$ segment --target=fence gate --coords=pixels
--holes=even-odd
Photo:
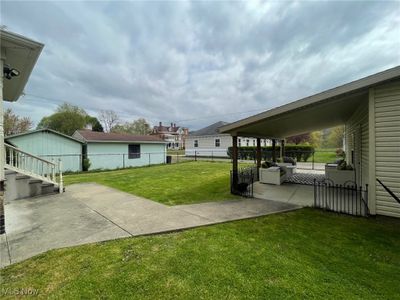
[[[231,171],[230,179],[231,193],[237,195],[239,195],[245,197],[253,197],[253,183],[257,181],[258,179],[258,174],[257,167],[246,167],[248,168],[243,168],[237,171],[238,172]],[[237,179],[237,184],[235,184],[235,176]]]
[[[334,182],[330,180],[316,181],[314,178],[314,207],[336,212],[341,213],[358,216],[369,216],[368,201],[368,185],[366,185],[365,189],[353,182],[348,182],[343,185],[334,184]]]

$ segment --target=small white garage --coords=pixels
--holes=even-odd
[[[49,161],[55,161],[62,160],[62,168],[65,173],[66,171],[73,172],[82,171],[82,142],[72,137],[63,134],[54,130],[48,129],[39,129],[6,137],[5,140],[10,144],[20,149],[21,150],[42,158]]]
[[[101,169],[112,169],[162,164],[166,162],[166,142],[157,136],[149,135],[138,136],[134,135],[113,133],[96,132],[89,130],[78,130],[74,133],[73,137],[83,142],[83,156],[89,160],[90,164],[90,170]]]

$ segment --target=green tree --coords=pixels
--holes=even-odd
[[[87,116],[86,121],[87,124],[86,125],[90,124],[92,128],[92,131],[103,132],[104,132],[104,130],[101,124],[97,118],[95,117]]]
[[[338,126],[331,129],[326,142],[327,146],[331,148],[340,148],[343,146],[344,130],[344,126]]]
[[[72,135],[76,130],[82,129],[86,127],[89,123],[99,131],[101,126],[98,120],[94,117],[90,117],[82,108],[66,103],[64,103],[57,108],[54,114],[42,118],[37,127],[38,129],[43,128],[49,128],[68,135]]]
[[[310,144],[315,148],[320,148],[322,144],[322,131],[315,131],[310,134]]]
[[[65,102],[65,103],[62,104],[58,106],[57,110],[56,108],[56,113],[72,113],[83,116],[87,117],[87,114],[85,110],[79,107]]]
[[[49,128],[50,118],[49,116],[46,116],[42,118],[38,124],[36,128],[39,129],[45,128]]]
[[[116,125],[112,128],[112,132],[121,133],[126,133],[136,135],[147,135],[151,133],[151,128],[149,123],[143,118],[140,118],[132,122],[126,122],[122,124]]]

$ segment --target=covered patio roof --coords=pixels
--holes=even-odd
[[[228,133],[234,136],[245,136],[280,139],[299,134],[331,127],[343,124],[347,121],[362,102],[368,103],[368,98],[369,88],[395,79],[400,78],[400,66],[398,66],[346,84],[293,102],[255,115],[223,126],[218,130],[222,133]]]

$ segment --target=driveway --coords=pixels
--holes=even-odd
[[[6,220],[6,234],[0,236],[1,266],[5,266],[25,259],[52,249],[135,236],[167,232],[230,221],[255,217],[298,209],[301,207],[290,203],[277,202],[271,200],[245,199],[186,205],[168,206],[97,184],[96,183],[69,185],[66,193],[56,195],[13,201],[5,206]]]

